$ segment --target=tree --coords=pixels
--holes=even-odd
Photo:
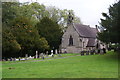
[[[109,14],[103,13],[102,14],[104,18],[105,16],[105,19],[101,19],[101,21],[100,25],[105,28],[103,29],[105,30],[103,30],[99,33],[98,34],[98,38],[102,41],[106,43],[111,43],[109,42],[114,43],[119,43],[120,45],[120,33],[119,35],[120,29],[119,30],[120,26],[118,25],[120,25],[119,20],[120,22],[120,1],[116,3],[109,7]]]
[[[51,18],[53,20],[60,25],[63,29],[64,30],[67,25],[67,21],[68,19],[67,20],[69,13],[69,12],[73,14],[74,18],[74,22],[77,23],[81,23],[82,24],[81,20],[80,19],[80,18],[75,15],[73,10],[69,10],[65,9],[62,10],[53,6],[48,6],[50,7],[46,7],[46,9],[48,12],[49,13],[47,17]]]
[[[41,51],[41,52],[44,51],[44,50],[49,48],[47,41],[39,35],[37,29],[35,27],[31,26],[31,23],[29,19],[25,17],[19,17],[17,18],[13,21],[13,24],[12,31],[13,35],[17,38],[16,39],[21,46],[21,53],[20,51],[21,55],[22,56],[26,55],[24,54],[34,55],[36,50]]]
[[[21,50],[21,47],[19,43],[18,43],[13,35],[9,29],[10,28],[3,28],[3,29],[2,33],[3,31],[2,36],[3,34],[2,41],[2,57],[14,57],[19,55],[17,54],[15,54]]]
[[[17,17],[16,16],[18,9],[17,8],[19,7],[19,3],[15,2],[2,2],[2,25],[9,26],[10,28],[10,24],[13,19]]]
[[[40,35],[43,37],[45,37],[48,42],[49,46],[50,44],[50,49],[54,49],[52,48],[57,49],[58,49],[61,42],[62,32],[62,31],[59,25],[55,22],[47,17],[44,17],[39,23],[38,22],[36,26],[38,30]]]

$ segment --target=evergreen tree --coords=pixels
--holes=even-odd
[[[111,43],[109,42],[114,43],[119,43],[120,45],[120,33],[119,35],[120,29],[119,30],[120,26],[118,25],[120,25],[119,20],[120,22],[120,1],[116,3],[109,7],[109,14],[103,13],[102,14],[104,18],[105,16],[105,19],[101,19],[101,21],[100,25],[105,28],[104,29],[104,31],[103,29],[101,33],[98,33],[98,38],[102,41],[106,43]]]
[[[45,37],[48,42],[49,46],[50,44],[50,49],[54,49],[52,48],[57,49],[58,49],[60,44],[61,44],[61,40],[62,34],[63,34],[61,29],[59,25],[55,22],[47,17],[44,17],[36,26],[38,30],[40,35],[43,37]]]

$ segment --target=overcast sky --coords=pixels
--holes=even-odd
[[[67,10],[71,9],[74,10],[75,15],[79,17],[80,17],[81,20],[83,24],[87,25],[91,25],[89,26],[94,27],[96,25],[98,25],[98,20],[99,22],[101,17],[102,19],[102,17],[101,13],[104,12],[108,12],[108,9],[110,5],[115,3],[116,0],[18,0],[21,2],[29,2],[27,1],[32,2],[30,1],[34,2],[36,1],[40,3],[41,4],[43,4],[47,6],[55,6],[61,9],[69,9]]]

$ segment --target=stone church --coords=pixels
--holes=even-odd
[[[92,50],[96,48],[97,42],[98,41],[96,37],[97,37],[97,32],[98,32],[97,28],[91,28],[90,26],[76,23],[73,23],[73,18],[70,14],[70,12],[68,18],[68,23],[67,28],[62,37],[61,48],[62,53],[66,52],[67,53],[80,53],[81,51],[88,50]]]

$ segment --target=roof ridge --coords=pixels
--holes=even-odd
[[[80,36],[88,38],[86,37],[90,38],[88,37],[95,38],[96,36],[96,31],[92,30],[94,29],[96,29],[89,26],[90,25],[85,25],[77,23],[76,23],[72,25],[74,26],[74,27],[77,32]]]

